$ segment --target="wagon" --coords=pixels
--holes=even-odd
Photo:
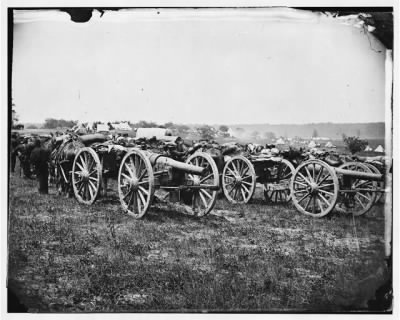
[[[330,213],[335,209],[340,212],[351,213],[355,216],[359,216],[364,214],[369,211],[375,202],[377,194],[385,191],[377,186],[383,179],[383,175],[374,172],[364,164],[359,162],[348,162],[343,164],[338,167],[333,167],[321,160],[313,159],[304,162],[297,167],[290,181],[290,186],[293,203],[298,210],[307,215],[315,217],[322,217]]]
[[[170,202],[180,202],[196,216],[204,216],[212,210],[216,200],[216,193],[219,188],[218,171],[215,163],[209,155],[204,153],[198,153],[189,157],[185,162],[176,161],[165,155],[138,148],[127,148],[117,145],[110,145],[106,146],[99,144],[82,148],[77,152],[73,162],[71,174],[71,181],[75,197],[81,203],[90,205],[95,202],[99,195],[102,184],[110,178],[116,179],[118,183],[118,194],[122,209],[134,218],[140,218],[145,215],[153,201],[155,190],[162,189],[168,193]],[[118,152],[110,152],[114,147]]]

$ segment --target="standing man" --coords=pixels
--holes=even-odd
[[[49,151],[41,146],[41,142],[38,138],[35,142],[35,146],[31,153],[30,158],[30,163],[34,166],[38,182],[39,182],[39,193],[44,194],[48,194],[48,177],[49,173],[48,171]]]
[[[13,173],[15,172],[16,158],[17,154],[16,150],[19,143],[19,138],[18,133],[14,132],[13,132],[11,136],[11,143],[10,145],[11,157],[10,161],[11,171]]]
[[[14,151],[18,157],[20,161],[20,167],[23,171],[24,177],[28,179],[31,179],[31,172],[30,163],[29,158],[30,160],[30,154],[34,147],[33,143],[29,141],[30,139],[26,137],[18,144]]]

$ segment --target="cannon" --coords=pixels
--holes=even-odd
[[[198,153],[191,156],[184,162],[177,161],[163,154],[137,148],[127,148],[117,145],[110,145],[106,146],[102,144],[81,148],[75,156],[72,168],[72,184],[76,199],[81,203],[90,205],[96,201],[103,181],[109,177],[117,179],[119,200],[124,211],[134,218],[140,218],[145,215],[153,201],[155,190],[160,189],[167,191],[171,202],[179,202],[191,209],[192,213],[197,216],[203,216],[209,213],[215,204],[217,191],[219,188],[218,171],[215,163],[209,155],[204,153]],[[111,153],[109,148],[117,150]]]
[[[351,213],[355,216],[359,216],[364,214],[369,211],[375,202],[377,193],[385,191],[378,187],[378,183],[383,181],[383,175],[372,171],[369,167],[362,163],[358,162],[348,162],[344,163],[338,167],[333,167],[321,160],[317,159],[313,159],[304,162],[297,167],[290,181],[290,186],[293,203],[298,210],[307,215],[315,217],[322,217],[330,213],[336,208],[337,211],[345,213]]]

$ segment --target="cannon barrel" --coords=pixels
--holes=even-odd
[[[204,167],[196,166],[182,162],[177,161],[165,156],[163,156],[159,154],[153,153],[149,153],[149,159],[152,165],[159,164],[163,164],[168,165],[176,169],[184,171],[185,172],[200,175],[204,172]]]
[[[334,168],[334,169],[337,174],[341,174],[352,177],[362,179],[374,181],[381,181],[383,180],[383,176],[382,174],[378,174],[372,173],[362,172],[344,169],[338,168]]]

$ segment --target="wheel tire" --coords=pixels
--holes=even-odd
[[[295,206],[301,213],[317,218],[322,217],[330,213],[333,209],[335,207],[339,191],[339,182],[336,173],[333,168],[332,168],[324,162],[320,160],[313,159],[304,162],[298,166],[293,175],[291,181],[290,186],[292,194],[292,201]],[[311,204],[311,208],[309,209],[310,204]]]
[[[154,192],[154,177],[152,165],[144,152],[136,149],[127,153],[122,160],[120,166],[118,176],[118,192],[121,205],[124,211],[135,219],[141,219],[146,213],[153,200]]]
[[[336,206],[336,210],[341,213],[352,214],[355,216],[360,216],[364,214],[370,210],[375,203],[376,195],[377,184],[375,181],[371,181],[359,179],[353,179],[351,187],[352,190],[356,189],[361,184],[364,189],[371,189],[371,191],[364,191],[356,192],[353,199],[352,197],[352,193],[343,192],[339,192],[339,198],[338,202]],[[338,168],[349,170],[364,172],[373,173],[371,169],[363,163],[357,162],[348,162],[343,164]],[[359,205],[356,207],[350,207],[349,205],[350,201],[353,201],[355,205]],[[359,198],[361,194],[362,198]],[[361,200],[363,198],[364,202]],[[358,198],[355,197],[358,195]]]
[[[197,216],[206,216],[212,209],[216,202],[219,185],[219,175],[217,166],[214,160],[209,154],[202,152],[197,152],[189,157],[186,161],[186,163],[206,168],[200,176],[192,174],[186,174],[186,179],[192,182],[195,181],[199,181],[200,188],[191,190],[192,195],[191,202],[192,213]],[[203,183],[204,187],[201,187]]]
[[[256,183],[256,176],[253,164],[249,160],[243,156],[239,155],[240,156],[235,156],[228,160],[224,167],[222,177],[222,186],[225,196],[229,202],[236,204],[237,203],[248,203],[252,197],[255,191]]]
[[[93,149],[85,147],[79,150],[74,159],[72,170],[72,184],[75,197],[77,201],[83,204],[90,205],[94,203],[98,197],[102,176],[102,170],[99,158]]]

